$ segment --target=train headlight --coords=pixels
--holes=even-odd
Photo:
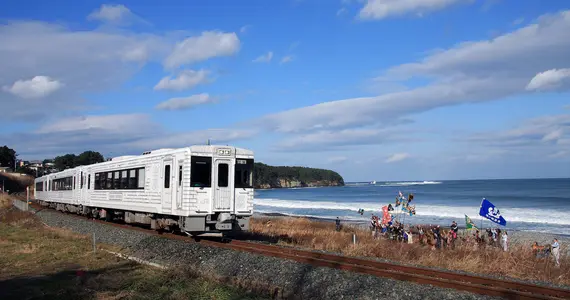
[[[219,155],[226,156],[232,155],[231,154],[231,150],[229,149],[218,149],[218,151]]]

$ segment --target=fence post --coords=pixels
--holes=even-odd
[[[95,232],[92,233],[93,247],[93,253],[96,253],[96,245]]]

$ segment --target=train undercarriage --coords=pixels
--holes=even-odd
[[[207,233],[221,233],[225,236],[229,236],[241,231],[245,231],[249,230],[249,216],[238,216],[228,213],[216,213],[203,216],[178,216],[120,210],[68,204],[38,200],[37,202],[42,206],[66,213],[71,213],[95,219],[102,219],[109,222],[115,222],[119,221],[128,224],[148,226],[153,230],[173,232],[182,232],[192,236],[196,236]]]

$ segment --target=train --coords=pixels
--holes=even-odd
[[[110,221],[120,220],[130,224],[143,224],[155,230],[179,231],[195,236],[207,233],[221,233],[226,236],[241,231],[248,231],[250,218],[253,214],[254,187],[253,182],[254,153],[250,150],[231,146],[211,145],[194,145],[176,149],[160,149],[145,152],[140,155],[120,156],[107,161],[68,169],[36,178],[33,196],[40,205],[62,211]]]

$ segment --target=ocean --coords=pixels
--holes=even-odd
[[[394,204],[399,191],[406,196],[410,193],[415,194],[411,205],[416,204],[416,215],[399,218],[407,224],[437,224],[448,227],[454,219],[460,227],[465,227],[465,215],[469,216],[478,228],[482,223],[484,228],[499,227],[514,230],[530,231],[557,234],[570,235],[570,179],[507,179],[503,180],[474,180],[406,182],[347,183],[341,187],[300,188],[255,190],[254,211],[258,213],[275,213],[294,216],[304,216],[316,218],[331,219],[338,217],[343,221],[354,222],[368,222],[372,214],[381,215],[381,207],[390,203]],[[479,216],[479,206],[484,197],[497,207],[507,222],[506,226],[501,226]],[[358,209],[364,209],[363,216],[358,213]]]

